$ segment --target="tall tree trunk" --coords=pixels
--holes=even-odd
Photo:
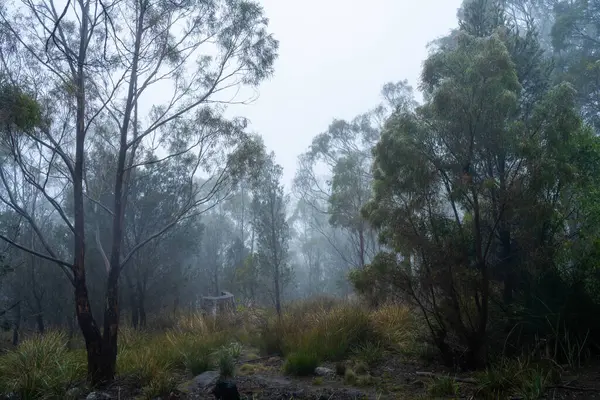
[[[131,324],[134,329],[138,329],[139,323],[139,313],[137,297],[135,288],[131,279],[128,273],[125,273],[125,278],[129,293],[129,299],[131,311]]]
[[[142,292],[138,297],[138,305],[140,320],[140,326],[141,328],[145,328],[147,323],[147,315],[145,309],[145,296]]]
[[[137,103],[135,96],[137,90],[138,66],[142,35],[144,28],[145,3],[141,2],[137,21],[136,32],[127,98],[120,133],[119,147],[114,188],[114,197],[112,231],[112,240],[110,262],[110,268],[105,296],[104,322],[102,342],[103,360],[103,365],[106,377],[111,381],[114,377],[116,366],[118,340],[119,310],[118,304],[119,296],[119,276],[121,268],[121,258],[124,218],[127,201],[128,189],[128,183],[131,169],[126,169],[127,154],[130,147],[128,143],[128,134],[133,110]],[[136,144],[131,147],[130,156],[130,166],[134,163]],[[137,137],[137,119],[134,115],[134,141]]]
[[[40,334],[44,334],[45,332],[45,327],[43,315],[41,312],[37,312],[35,318],[38,331]]]
[[[93,317],[86,283],[85,262],[85,237],[83,179],[84,146],[86,131],[85,121],[86,109],[85,80],[84,70],[86,55],[86,44],[84,38],[88,33],[88,21],[87,15],[89,5],[85,5],[82,10],[83,16],[81,25],[79,49],[77,64],[77,72],[75,78],[77,90],[76,101],[76,128],[75,161],[73,169],[73,198],[74,220],[74,247],[73,280],[75,300],[75,309],[79,325],[86,343],[88,367],[88,376],[93,384],[100,382],[107,376],[102,367],[102,339],[100,331]]]
[[[13,327],[12,344],[16,347],[19,343],[20,328],[21,322],[21,306],[20,301],[16,306]]]
[[[359,231],[359,247],[360,245],[359,251],[360,267],[364,269],[365,263],[365,246],[364,227],[362,221],[361,224]]]

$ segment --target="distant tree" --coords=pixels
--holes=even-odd
[[[288,253],[290,233],[286,215],[288,200],[281,182],[282,168],[274,162],[274,154],[272,153],[263,168],[262,173],[255,185],[252,206],[252,210],[254,215],[253,222],[255,228],[257,248],[256,256],[260,272],[267,283],[267,288],[278,315],[281,315],[282,305],[282,293],[285,285],[289,283],[291,270],[290,269]]]
[[[556,59],[559,78],[571,82],[577,90],[578,103],[581,108],[584,119],[594,127],[597,133],[600,132],[600,1],[577,0],[575,1],[559,1],[555,7],[555,22],[552,29],[553,46],[557,54]]]

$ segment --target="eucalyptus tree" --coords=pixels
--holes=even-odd
[[[282,169],[274,160],[274,154],[272,153],[266,161],[257,180],[253,191],[252,210],[254,215],[253,222],[256,233],[257,250],[256,255],[259,270],[266,283],[266,289],[278,314],[281,315],[282,295],[283,290],[290,282],[291,276],[290,261],[288,252],[289,248],[290,231],[287,219],[288,198],[285,194],[281,181]]]
[[[233,91],[243,85],[257,85],[271,74],[278,44],[266,30],[268,22],[261,7],[252,1],[232,0],[186,1],[182,2],[137,0],[123,1],[75,0],[59,6],[52,0],[25,0],[0,9],[0,20],[11,39],[11,49],[2,52],[3,72],[33,89],[42,106],[42,123],[33,133],[11,135],[10,149],[17,161],[18,171],[54,210],[70,233],[72,244],[72,260],[60,256],[43,235],[38,222],[14,195],[10,185],[4,185],[4,203],[29,223],[42,244],[41,251],[1,234],[3,240],[60,266],[75,288],[75,306],[78,322],[85,339],[88,357],[88,375],[94,383],[114,378],[117,352],[119,276],[136,252],[215,198],[218,189],[235,183],[235,179],[257,156],[259,147],[245,132],[244,119],[224,120],[222,112]],[[136,242],[124,254],[125,215],[134,171],[156,166],[178,158],[182,167],[179,208],[164,225]],[[111,219],[110,245],[104,251],[107,269],[102,331],[91,310],[86,277],[86,203],[93,203]],[[98,172],[87,170],[94,139],[106,141],[113,151],[115,164],[106,203],[87,191],[85,176]],[[196,178],[201,172],[204,176],[201,185]]]
[[[308,151],[300,156],[299,168],[294,181],[294,190],[303,201],[329,217],[329,225],[344,233],[344,237],[341,241],[328,234],[327,239],[346,260],[347,264],[354,267],[363,267],[377,251],[376,233],[360,215],[360,210],[370,197],[372,180],[371,165],[373,160],[371,152],[379,137],[384,120],[395,109],[413,109],[412,89],[405,81],[395,83],[388,83],[381,89],[384,102],[372,110],[349,121],[341,120],[334,120],[325,132],[318,135],[314,138]],[[348,251],[341,246],[350,244]]]
[[[525,57],[514,44],[522,39],[504,23],[503,9],[477,0],[466,2],[461,27],[439,43],[423,65],[422,81],[425,103],[413,111],[396,112],[389,120],[374,153],[374,197],[364,209],[364,216],[381,231],[381,240],[395,251],[380,253],[365,273],[353,276],[360,289],[367,291],[377,286],[384,290],[393,290],[417,306],[422,311],[435,342],[449,364],[460,362],[469,367],[482,366],[487,360],[489,322],[494,304],[510,303],[515,292],[526,296],[534,291],[539,272],[555,273],[553,267],[560,265],[566,243],[566,223],[577,204],[572,194],[585,184],[586,159],[580,156],[589,152],[595,140],[578,117],[573,89],[568,85],[533,84],[522,65],[536,65],[535,59]]]

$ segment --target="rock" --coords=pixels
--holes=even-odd
[[[83,394],[83,389],[78,387],[71,387],[65,394],[65,398],[70,399],[76,399],[80,398]]]
[[[86,400],[109,400],[113,398],[108,394],[103,392],[91,392],[86,396]]]
[[[193,390],[198,388],[204,390],[209,387],[214,385],[217,381],[220,375],[218,371],[207,371],[190,380],[179,385],[178,384],[177,390],[183,393],[189,393]]]
[[[326,367],[317,367],[314,372],[317,376],[322,376],[333,375],[335,374],[334,370],[331,369]]]
[[[221,400],[240,400],[240,395],[236,385],[233,381],[229,380],[219,380],[216,384],[212,391],[212,393],[216,399]]]

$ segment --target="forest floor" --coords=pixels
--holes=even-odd
[[[440,398],[487,399],[600,399],[600,360],[588,361],[585,367],[558,365],[553,360],[525,355],[520,358],[503,358],[486,369],[471,373],[457,374],[441,365],[434,350],[427,343],[427,333],[413,312],[401,305],[382,306],[374,310],[357,305],[326,300],[314,300],[290,307],[280,319],[268,311],[241,309],[232,320],[216,320],[197,314],[183,315],[162,321],[154,320],[149,328],[138,330],[121,327],[116,379],[109,387],[90,389],[85,382],[86,354],[81,338],[68,339],[64,333],[52,332],[28,337],[17,347],[7,347],[0,357],[0,400],[4,392],[11,399],[35,399],[106,400],[113,399],[176,400],[215,400],[211,391],[220,375],[229,376],[244,400],[284,400],[436,399]]]
[[[534,392],[509,395],[510,387],[491,397],[489,391],[480,393],[481,386],[474,374],[454,374],[447,368],[440,365],[409,360],[397,355],[391,355],[377,365],[359,372],[357,379],[349,381],[348,377],[336,372],[337,363],[323,363],[320,365],[330,373],[300,377],[283,373],[284,359],[276,356],[245,359],[244,356],[256,354],[254,349],[245,349],[243,355],[244,361],[238,362],[235,377],[228,379],[236,384],[242,400],[355,400],[414,399],[502,399],[519,400],[542,399],[600,399],[600,362],[585,367],[561,377],[560,381],[553,385],[546,385],[541,393]],[[206,371],[193,379],[180,377],[183,381],[168,396],[156,397],[155,400],[214,400],[216,396],[212,393],[219,371]],[[117,382],[105,392],[115,399],[144,398],[140,388],[130,382]],[[344,364],[352,366],[354,361],[348,360]],[[509,386],[511,382],[503,382]]]

